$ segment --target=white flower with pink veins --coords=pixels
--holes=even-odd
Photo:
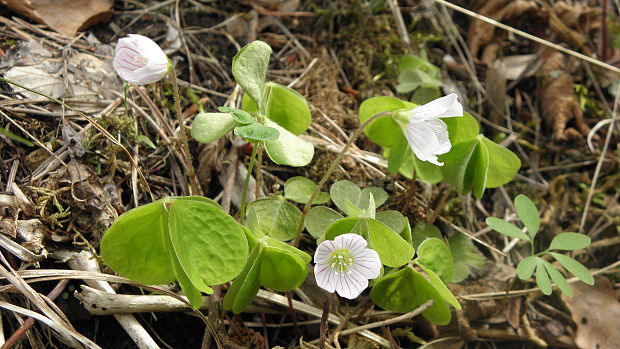
[[[439,98],[428,103],[400,113],[408,119],[408,124],[404,131],[405,136],[413,152],[420,160],[430,162],[439,166],[443,165],[438,159],[437,155],[448,153],[452,147],[449,138],[447,125],[439,118],[450,117],[459,117],[463,116],[463,107],[458,101],[456,94],[453,93],[446,96]]]
[[[380,275],[381,265],[380,258],[376,251],[366,248],[367,244],[366,240],[359,235],[351,233],[336,236],[333,241],[329,240],[325,241],[318,246],[314,258],[315,265],[314,272],[318,286],[330,292],[336,291],[340,296],[349,299],[353,299],[359,296],[368,286],[368,280],[376,278]]]
[[[119,40],[115,49],[115,56],[113,62],[113,66],[122,79],[136,85],[144,85],[156,82],[160,80],[167,74],[169,62],[167,57],[160,47],[152,40],[144,36],[136,34],[129,34],[129,36]]]

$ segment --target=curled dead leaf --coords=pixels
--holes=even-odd
[[[574,81],[572,75],[566,71],[566,65],[564,56],[560,53],[554,50],[548,49],[544,49],[541,54],[541,58],[543,62],[541,69],[542,83],[539,89],[540,101],[545,122],[552,127],[553,133],[552,138],[556,140],[572,140],[577,139],[588,134],[590,130],[585,122],[579,101],[574,91],[573,86]],[[569,125],[570,122],[574,127]]]
[[[77,32],[85,29],[101,21],[109,19],[112,14],[112,5],[113,1],[109,0],[0,0],[1,3],[24,16],[37,22],[48,25],[51,29],[68,36],[72,36]]]

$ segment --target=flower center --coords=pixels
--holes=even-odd
[[[340,274],[347,274],[351,272],[350,269],[354,261],[352,254],[348,250],[344,249],[338,249],[331,253],[329,261],[329,267],[337,273]]]

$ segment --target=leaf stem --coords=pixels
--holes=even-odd
[[[241,205],[240,210],[240,222],[243,226],[245,219],[245,214],[247,203],[247,194],[250,180],[255,161],[257,156],[258,144],[253,144],[253,150],[251,156],[250,161],[245,179],[243,188]]]
[[[297,235],[292,244],[294,247],[298,246],[301,236],[301,232],[304,226],[305,218],[313,202],[318,195],[321,189],[338,166],[350,147],[356,140],[361,132],[373,121],[380,117],[392,114],[392,111],[386,111],[375,114],[361,124],[359,128],[354,132],[342,149],[336,158],[332,163],[319,182],[307,203],[304,205],[300,221],[297,230]]]
[[[327,334],[328,328],[328,319],[330,311],[332,301],[335,296],[335,293],[330,293],[328,297],[323,306],[323,312],[321,317],[320,334],[320,344],[319,349],[325,349],[326,345]]]
[[[179,125],[180,131],[181,148],[186,159],[186,174],[189,178],[190,182],[189,195],[199,195],[198,184],[197,186],[196,175],[191,156],[187,136],[187,129],[184,123],[181,110],[179,90],[177,80],[177,76],[175,68],[171,66],[170,75],[172,81],[175,104],[175,110]]]

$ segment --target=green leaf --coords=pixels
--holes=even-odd
[[[229,288],[223,300],[223,309],[228,311],[232,310],[235,314],[239,314],[249,306],[256,295],[260,287],[260,268],[262,256],[263,244],[256,244],[252,250],[242,271]]]
[[[594,279],[587,268],[573,258],[554,252],[549,252],[563,267],[582,281],[590,285],[594,285]]]
[[[453,272],[451,282],[459,282],[465,279],[469,275],[471,267],[476,268],[482,268],[485,263],[485,258],[476,252],[476,248],[470,239],[466,235],[459,232],[455,232],[448,238],[448,243],[453,260]]]
[[[532,275],[538,263],[540,258],[536,256],[530,256],[520,261],[517,267],[517,274],[520,279],[524,280],[528,280]]]
[[[386,211],[376,212],[375,219],[389,227],[393,231],[401,234],[405,228],[405,218],[400,212],[393,210],[388,210]]]
[[[192,137],[197,141],[203,143],[209,143],[218,139],[234,129],[238,124],[236,120],[228,113],[198,113],[196,116],[191,129]]]
[[[322,239],[325,237],[325,233],[327,229],[331,224],[340,219],[344,217],[338,213],[330,208],[323,206],[317,206],[311,208],[308,213],[305,220],[305,227],[308,232],[316,239]]]
[[[423,312],[423,316],[433,323],[440,325],[444,325],[450,322],[451,316],[451,312],[443,298],[427,280],[424,276],[410,267],[406,267],[400,271],[387,275],[379,280],[372,289],[370,295],[374,303],[387,310],[402,313],[410,312],[423,304],[428,300],[433,299],[434,303],[430,308]]]
[[[290,291],[300,286],[306,278],[308,272],[306,263],[310,260],[310,256],[307,256],[307,261],[286,249],[281,248],[281,246],[269,246],[263,250],[263,256],[260,269],[260,281],[263,286],[282,292]],[[298,250],[301,253],[305,253]]]
[[[266,235],[281,241],[287,241],[296,237],[297,227],[301,218],[301,211],[295,206],[282,197],[278,196],[259,199],[252,202],[248,205],[248,211],[254,211],[258,219],[260,231]]]
[[[546,269],[554,283],[556,284],[561,291],[571,297],[572,297],[573,293],[571,288],[566,280],[562,274],[557,270],[547,261],[541,259],[542,263]]]
[[[397,92],[401,94],[405,94],[413,91],[422,85],[422,78],[417,70],[412,70],[408,69],[401,72],[398,77],[398,84],[396,87]]]
[[[152,149],[157,149],[156,145],[146,136],[141,134],[136,136],[136,141],[139,145],[140,144],[147,146]]]
[[[528,230],[528,234],[533,241],[539,230],[540,224],[540,219],[538,211],[535,205],[526,195],[520,194],[515,198],[514,202],[516,209],[518,215],[521,220]]]
[[[180,264],[193,284],[202,291],[206,292],[201,285],[217,285],[228,281],[237,276],[242,269],[248,254],[248,245],[242,226],[231,217],[219,208],[207,203],[191,200],[175,200],[170,202],[168,226],[173,247]]]
[[[284,187],[284,196],[288,199],[296,202],[305,204],[310,198],[312,194],[316,189],[317,185],[311,180],[301,176],[297,176],[289,179],[285,182]],[[320,191],[316,198],[314,199],[313,204],[321,204],[325,203],[329,201],[329,194]]]
[[[190,303],[194,309],[198,309],[202,304],[202,296],[201,292],[192,282],[189,277],[184,271],[177,258],[172,258],[171,263],[176,278],[183,292],[188,299]],[[214,292],[207,287],[208,294]],[[172,250],[172,246],[170,241],[170,250]]]
[[[247,45],[238,52],[233,59],[232,66],[232,72],[235,79],[245,92],[251,96],[258,105],[262,105],[263,93],[263,89],[270,56],[272,51],[270,45],[258,40]]]
[[[159,200],[152,203],[132,209],[118,217],[114,223],[103,236],[101,243],[101,256],[107,265],[119,274],[132,280],[145,284],[161,284],[172,283],[175,279],[175,275],[171,261],[173,257],[167,246],[168,235],[166,215],[163,201]]]
[[[417,224],[416,224],[412,232],[412,246],[417,250],[422,242],[428,238],[436,238],[441,240],[443,237],[439,229],[435,226],[429,223],[422,222]]]
[[[450,151],[446,154],[439,156],[439,160],[444,162],[444,165],[441,169],[442,172],[446,181],[456,187],[459,193],[463,194],[468,193],[472,186],[474,178],[472,172],[471,174],[472,169],[469,165],[475,151],[476,151],[479,141],[476,139],[456,144],[455,144]]]
[[[464,142],[474,140],[478,137],[480,131],[477,120],[472,116],[468,113],[466,111],[462,117],[456,117],[440,118],[448,127],[449,139],[453,145]]]
[[[384,224],[374,219],[367,218],[369,235],[369,239],[368,239],[370,247],[378,253],[382,263],[387,266],[392,267],[399,267],[409,262],[414,255],[415,251],[399,234],[393,231]]]
[[[483,136],[480,136],[481,140],[487,147],[489,154],[489,163],[488,176],[486,186],[488,188],[494,188],[507,183],[514,178],[521,166],[521,161],[513,152],[497,144]]]
[[[307,130],[311,122],[311,113],[306,99],[296,91],[288,87],[271,82],[265,85],[266,92],[269,96],[267,104],[266,117],[278,124],[297,136]]]
[[[271,160],[278,164],[298,167],[307,165],[312,160],[314,153],[314,147],[312,143],[303,140],[277,124],[266,118],[265,121],[265,125],[276,129],[279,133],[279,137],[277,140],[265,142],[265,149]]]
[[[428,280],[433,287],[446,302],[454,307],[458,310],[461,310],[461,306],[456,298],[450,291],[445,284],[437,274],[431,269],[423,265],[419,265],[424,271],[427,274]]]
[[[484,143],[479,143],[476,148],[473,154],[469,166],[468,164],[467,176],[474,177],[470,179],[466,179],[467,182],[471,181],[472,191],[477,199],[482,198],[486,186],[489,164],[489,154]]]
[[[238,126],[234,129],[234,133],[249,142],[256,143],[260,141],[272,141],[277,140],[279,136],[279,132],[275,129],[261,124],[257,122],[246,125]]]
[[[256,122],[255,118],[245,111],[240,109],[228,107],[218,107],[218,110],[223,113],[228,113],[239,123],[243,125],[251,124]]]
[[[390,148],[388,160],[388,170],[390,174],[395,174],[402,166],[404,162],[407,157],[412,155],[409,145],[406,139],[400,131],[395,138],[396,138],[394,146]]]
[[[585,248],[589,246],[592,240],[587,235],[576,233],[571,232],[567,232],[556,235],[553,239],[549,247],[550,250],[556,249],[557,250],[576,250]]]
[[[370,140],[383,147],[393,147],[396,140],[395,135],[402,134],[402,130],[392,119],[388,114],[375,120],[368,125],[363,131]],[[380,112],[393,111],[400,109],[406,109],[415,107],[417,105],[397,99],[393,97],[382,96],[380,97],[374,97],[366,100],[360,105],[359,112],[359,118],[362,123],[374,115]]]
[[[436,238],[430,238],[423,241],[417,250],[418,256],[416,260],[417,263],[426,267],[432,270],[440,277],[443,282],[450,282],[452,275],[452,258],[449,247],[441,240]]]
[[[362,219],[355,217],[349,217],[341,219],[336,221],[329,225],[325,232],[324,237],[325,235],[325,240],[333,240],[336,236],[352,232],[359,233],[356,228],[358,224]]]
[[[439,88],[435,86],[424,86],[424,84],[415,91],[411,98],[411,102],[420,105],[425,104],[434,100],[441,97],[441,92]]]
[[[426,161],[419,160],[415,154],[411,153],[411,150],[408,151],[411,155],[409,158],[413,165],[413,168],[415,168],[416,174],[416,178],[423,181],[427,182],[431,184],[437,183],[444,179],[441,167]],[[404,170],[403,167],[407,166],[407,160],[402,168],[401,166],[401,174]],[[411,173],[408,178],[412,178],[413,173]]]
[[[517,226],[502,219],[494,217],[488,217],[485,221],[491,228],[500,233],[506,235],[510,237],[517,238],[522,239],[520,240],[530,241],[529,237],[520,229]]]
[[[540,262],[540,260],[537,260],[536,269],[536,282],[543,294],[548,295],[552,293],[551,283],[549,277],[549,276],[543,263]]]
[[[340,180],[332,185],[330,189],[330,196],[337,207],[347,214],[352,215],[352,213],[348,211],[346,202],[347,200],[356,207],[362,210],[365,210],[369,208],[371,194],[375,203],[375,207],[381,206],[387,200],[388,195],[383,189],[376,187],[369,187],[361,189],[355,184],[346,180]]]

